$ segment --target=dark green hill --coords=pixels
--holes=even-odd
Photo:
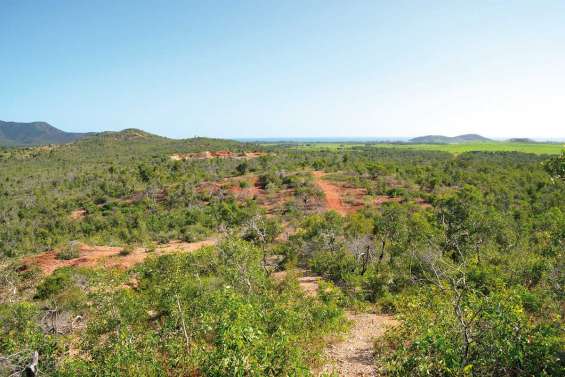
[[[409,141],[413,143],[426,144],[448,144],[459,143],[482,142],[488,142],[492,140],[477,134],[466,134],[452,137],[440,135],[428,135],[414,138]]]
[[[71,142],[89,135],[89,133],[78,133],[66,132],[58,129],[45,122],[34,122],[28,123],[0,121],[0,145],[7,146],[30,146],[54,144],[62,144]]]

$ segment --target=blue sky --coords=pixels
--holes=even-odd
[[[133,127],[172,137],[210,136],[215,137],[339,136],[412,136],[424,134],[456,134],[473,132],[491,136],[565,137],[565,1],[246,1],[51,1],[5,0],[0,2],[0,119],[19,121],[45,120],[66,131],[116,130]]]

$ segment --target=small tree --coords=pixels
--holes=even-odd
[[[562,151],[560,155],[552,157],[552,158],[544,162],[543,165],[545,169],[552,177],[552,179],[562,180],[565,181],[565,151]]]
[[[369,235],[359,236],[354,238],[348,242],[348,248],[354,256],[357,262],[361,267],[361,275],[364,275],[370,263],[375,259],[376,253],[375,243],[373,237]]]
[[[241,175],[245,175],[248,170],[249,166],[247,161],[245,161],[237,165],[236,169],[240,176]]]
[[[244,240],[250,241],[260,246],[263,253],[263,265],[266,266],[266,252],[265,247],[267,243],[273,242],[276,237],[281,233],[281,227],[279,223],[266,218],[259,214],[257,214],[248,220],[245,226],[243,237]]]

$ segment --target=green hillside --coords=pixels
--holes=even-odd
[[[565,184],[563,178],[563,158],[521,152],[451,152],[417,149],[414,145],[383,147],[368,145],[330,148],[267,146],[204,138],[172,140],[134,129],[96,134],[66,145],[0,149],[0,333],[0,375],[19,375],[37,352],[41,376],[97,376],[110,375],[173,376],[315,376],[320,369],[330,370],[339,360],[389,376],[557,376],[562,374],[563,326],[563,255],[565,240]],[[203,152],[200,157],[172,159],[170,155]]]

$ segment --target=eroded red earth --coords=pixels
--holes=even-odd
[[[54,250],[25,258],[21,260],[24,269],[34,266],[39,267],[43,273],[49,275],[59,268],[73,266],[88,267],[101,266],[110,268],[114,267],[126,269],[144,261],[148,257],[154,255],[161,255],[172,252],[191,252],[206,246],[210,246],[216,244],[216,239],[210,239],[191,243],[179,241],[172,241],[166,244],[157,246],[154,252],[150,252],[145,248],[139,247],[133,249],[128,255],[121,255],[122,247],[102,246],[94,246],[83,244],[79,244],[79,257],[67,260],[62,260],[57,258],[58,250]]]

